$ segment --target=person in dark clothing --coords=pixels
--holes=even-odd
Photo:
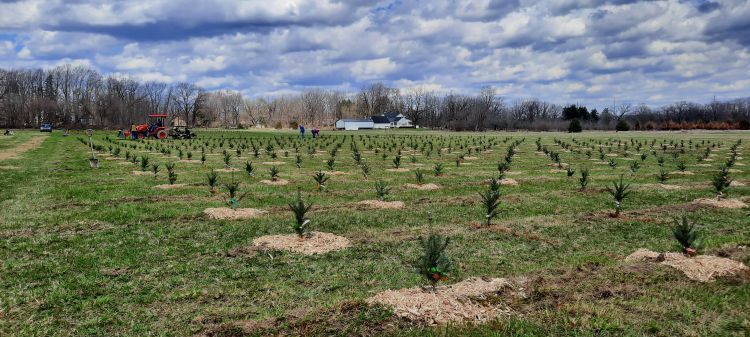
[[[304,126],[300,124],[299,127],[301,139],[304,139],[305,137],[305,128]]]

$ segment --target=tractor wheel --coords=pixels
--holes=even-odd
[[[145,134],[143,133],[137,133],[137,134],[136,138],[140,140],[146,139],[145,138]]]
[[[156,138],[161,139],[166,139],[168,135],[166,131],[164,130],[158,130],[156,134]]]

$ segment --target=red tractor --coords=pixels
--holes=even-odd
[[[136,125],[134,133],[129,130],[122,133],[127,138],[132,138],[143,139],[149,137],[153,137],[159,139],[166,139],[168,136],[168,132],[165,126],[164,120],[169,116],[166,114],[150,114],[148,117],[148,123]]]

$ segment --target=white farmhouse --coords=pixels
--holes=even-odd
[[[403,114],[394,112],[386,113],[385,112],[384,117],[386,117],[390,123],[390,128],[410,128],[414,127],[413,122],[404,116]]]

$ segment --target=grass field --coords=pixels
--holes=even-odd
[[[652,263],[626,263],[622,259],[640,247],[662,252],[678,250],[671,231],[672,219],[685,215],[701,225],[705,254],[723,254],[749,265],[750,208],[727,209],[693,204],[694,199],[716,197],[710,179],[730,157],[731,147],[741,139],[726,198],[750,201],[750,132],[641,133],[544,133],[326,132],[322,139],[301,141],[292,132],[204,131],[197,140],[139,141],[117,140],[112,133],[98,132],[93,139],[99,149],[100,169],[90,169],[85,135],[53,133],[38,146],[0,163],[0,336],[229,335],[506,335],[598,335],[721,336],[750,334],[750,283],[746,276],[722,277],[707,283],[693,281],[674,269]],[[417,238],[434,233],[451,237],[448,253],[454,265],[447,284],[478,276],[524,279],[525,296],[498,294],[487,299],[489,305],[507,306],[511,314],[477,325],[425,326],[395,318],[388,307],[368,305],[366,299],[381,291],[426,285],[411,265],[421,253]],[[347,249],[310,257],[276,250],[247,255],[231,253],[265,234],[292,234],[293,215],[287,208],[298,190],[314,205],[309,215],[313,230],[345,236],[353,245]],[[266,210],[267,214],[248,220],[213,220],[202,214],[205,208],[226,206],[222,195],[210,193],[205,178],[210,169],[224,169],[222,150],[232,154],[231,164],[238,172],[219,172],[220,185],[236,179],[247,194],[239,206]],[[492,226],[480,226],[485,217],[478,192],[485,190],[511,144],[518,144],[506,176],[519,184],[501,186],[500,211]],[[392,188],[388,200],[405,202],[404,209],[366,209],[356,202],[376,198],[374,183],[381,180]],[[613,200],[604,188],[623,175],[633,191],[622,203],[622,216],[612,218]],[[17,133],[14,139],[0,137],[0,152],[9,151],[39,134],[31,131]],[[165,163],[175,163],[176,183],[188,184],[179,189],[154,189],[168,182]],[[137,175],[143,155],[162,166],[158,174]],[[313,175],[317,170],[336,171],[323,191],[317,191]],[[425,182],[441,186],[429,191],[412,188],[418,168],[425,172]],[[541,148],[555,153],[576,172],[569,178]],[[370,171],[367,180],[351,155],[354,141]],[[263,185],[273,165],[288,186]],[[578,182],[582,168],[590,168],[591,182],[582,192]],[[400,149],[402,171],[390,170]],[[432,174],[435,163],[443,164],[444,176]],[[664,187],[656,177],[662,170],[669,174]],[[190,151],[193,162],[178,161],[180,148],[185,159]],[[126,152],[139,158],[134,164],[123,159]],[[254,176],[244,172],[247,161],[253,163]],[[326,162],[338,146],[332,170]],[[683,161],[690,175],[679,171],[678,163]],[[635,173],[630,170],[633,162],[642,163]],[[119,160],[112,155],[119,148]]]

